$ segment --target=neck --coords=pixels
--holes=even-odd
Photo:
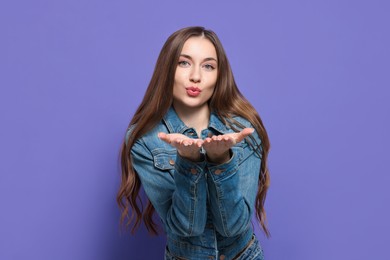
[[[199,138],[201,137],[201,132],[202,130],[207,128],[209,123],[210,111],[210,110],[207,104],[203,106],[195,108],[192,108],[184,107],[174,103],[173,105],[177,114],[187,127],[191,127],[195,129],[197,133]]]

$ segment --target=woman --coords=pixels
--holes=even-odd
[[[142,217],[149,231],[156,234],[157,228],[151,217],[156,209],[167,237],[165,259],[263,259],[263,253],[254,234],[251,219],[255,210],[265,234],[269,235],[265,222],[266,218],[264,204],[269,182],[269,176],[267,166],[267,156],[270,145],[266,131],[258,114],[252,106],[241,94],[236,86],[230,66],[223,48],[215,33],[202,27],[188,27],[173,33],[165,43],[159,55],[153,75],[143,100],[130,123],[122,149],[121,157],[122,171],[122,181],[117,199],[122,211],[121,221],[128,218],[127,224],[133,223],[133,232],[139,225]],[[141,182],[149,201],[145,210],[139,208],[137,200]]]

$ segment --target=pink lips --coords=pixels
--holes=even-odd
[[[199,88],[195,87],[187,87],[186,90],[188,95],[192,97],[195,97],[199,95],[201,91]]]

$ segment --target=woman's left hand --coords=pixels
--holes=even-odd
[[[232,133],[221,135],[215,135],[211,137],[205,139],[203,143],[203,147],[206,151],[207,158],[211,162],[221,164],[227,162],[230,158],[230,153],[229,151],[231,147],[240,142],[246,137],[254,132],[254,128],[245,128],[240,132],[236,133]]]

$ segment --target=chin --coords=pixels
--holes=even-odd
[[[193,100],[192,102],[190,101],[182,101],[174,102],[181,107],[192,108],[194,109],[199,108],[205,105],[207,105],[207,102],[201,102]]]

